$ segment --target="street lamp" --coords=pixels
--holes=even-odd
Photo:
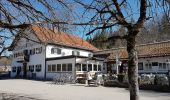
[[[117,54],[116,56],[116,74],[119,74],[119,66],[121,66],[122,62],[119,60]]]

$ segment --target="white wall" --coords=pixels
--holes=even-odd
[[[159,65],[157,66],[152,66],[152,69],[150,70],[147,69],[145,65],[145,64],[149,62],[150,63],[155,62],[162,63],[166,63],[167,64],[167,59],[170,59],[170,56],[165,56],[167,57],[159,57],[145,58],[141,58],[140,57],[139,62],[143,62],[143,66],[144,64],[143,69],[144,70],[139,70],[139,73],[164,73],[168,72],[169,69],[170,71],[170,64],[169,67],[167,66],[166,69],[159,69]]]
[[[28,61],[27,64],[27,69],[28,71],[28,66],[30,65],[34,65],[34,69],[35,67],[35,65],[40,64],[41,64],[41,72],[35,72],[38,79],[39,78],[44,78],[44,74],[45,62],[45,46],[41,44],[37,43],[34,42],[30,40],[28,42],[25,38],[21,38],[18,42],[16,47],[14,48],[13,53],[14,54],[19,52],[23,52],[23,50],[30,50],[30,49],[42,47],[42,52],[39,54],[30,55],[29,63]],[[16,62],[19,60],[19,57],[16,58],[12,57],[12,61],[11,65],[12,67],[16,67],[21,66],[22,68],[23,64],[21,63]],[[38,41],[38,40],[39,39],[35,38],[35,35],[31,33],[27,30],[24,32],[27,33],[29,37],[28,38]],[[11,77],[15,77],[16,76],[16,72],[11,72]],[[27,74],[30,75],[32,75],[30,74],[32,73],[27,71]],[[23,74],[22,72],[21,74]]]
[[[41,71],[40,72],[36,72],[35,69],[33,73],[36,73],[37,78],[44,78],[45,63],[45,46],[41,45],[34,45],[34,46],[19,50],[18,50],[13,53],[20,52],[26,49],[29,50],[35,48],[42,47],[42,51],[41,54],[38,54],[30,55],[29,60],[29,62],[27,62],[27,74],[30,76],[32,73],[28,71],[29,64],[30,65],[34,65],[34,69],[36,65],[41,64]],[[15,58],[13,58],[12,61],[12,67],[16,66],[15,67],[21,66],[22,68],[23,64],[21,63],[19,63],[17,62],[19,57]],[[11,74],[12,76],[13,77],[17,74],[12,72]]]
[[[72,51],[79,51],[80,52],[80,56],[83,56],[88,57],[89,54],[92,54],[92,52],[83,50],[75,49],[67,47],[64,47],[52,45],[47,45],[46,50],[46,56],[47,58],[56,57],[68,56],[72,55]],[[62,53],[64,53],[64,55],[60,54],[51,54],[51,49],[54,47],[60,48]]]
[[[45,46],[40,45],[36,45],[35,47],[34,45],[34,48],[38,47],[42,47],[42,53],[40,54],[35,54],[30,56],[30,61],[29,61],[27,66],[32,65],[34,65],[34,73],[36,73],[36,77],[39,78],[44,78],[45,68]],[[41,64],[41,71],[40,72],[36,72],[35,70],[35,66],[38,64]],[[31,72],[27,73],[30,74],[31,74]]]

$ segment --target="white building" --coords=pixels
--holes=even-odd
[[[93,72],[91,73],[98,72],[106,72],[106,69],[104,65],[102,60],[95,58],[93,58],[93,53],[94,51],[98,51],[98,49],[86,41],[77,36],[69,34],[67,34],[63,32],[54,32],[49,29],[41,27],[36,25],[32,25],[25,29],[20,31],[17,35],[12,44],[13,48],[9,49],[13,52],[12,59],[12,68],[11,77],[26,77],[33,78],[46,79],[50,79],[57,75],[59,75],[62,73],[68,73],[73,75],[73,76],[77,75],[77,77],[82,78],[80,77],[84,78],[83,75],[88,71]]]
[[[153,43],[138,45],[136,47],[138,55],[138,66],[139,74],[145,73],[149,74],[151,73],[164,74],[168,74],[169,71],[170,73],[170,41],[162,41],[164,42]],[[119,72],[121,68],[120,66],[123,66],[122,69],[127,71],[127,64],[128,54],[125,47],[120,47],[122,48],[115,48],[107,50],[99,51],[95,52],[94,55],[95,56],[97,57],[101,57],[105,58],[105,62],[107,63],[107,71],[109,71],[113,73]],[[117,70],[118,68],[118,72]]]

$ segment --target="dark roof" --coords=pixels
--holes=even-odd
[[[136,47],[138,55],[139,58],[152,57],[170,56],[170,41],[163,41],[165,42],[153,43],[147,44],[137,45]],[[125,47],[120,47],[122,48],[115,48],[108,50],[106,50],[95,52],[94,56],[95,55],[99,56],[105,54],[109,54],[109,56],[107,56],[107,59],[115,59],[117,55],[120,59],[126,59],[128,58],[128,54]]]

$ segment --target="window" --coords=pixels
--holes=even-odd
[[[159,69],[162,69],[162,65],[163,67],[162,63],[159,63]]]
[[[146,71],[147,70],[151,70],[152,68],[152,64],[147,64],[149,63],[145,64]]]
[[[38,48],[36,48],[36,52],[35,50],[36,54],[40,54],[42,51],[42,47]]]
[[[72,55],[75,55],[75,53],[76,52],[72,51]]]
[[[158,66],[158,62],[152,62],[152,66]]]
[[[19,56],[28,55],[28,50],[25,50],[19,54],[21,55]]]
[[[30,65],[29,67],[29,71],[32,72],[34,72],[34,65]]]
[[[159,63],[159,69],[162,70],[163,68],[163,64],[161,63]]]
[[[101,65],[98,65],[98,71],[101,71]]]
[[[56,65],[54,63],[52,66],[52,71],[55,72],[56,70]]]
[[[72,51],[72,55],[80,56],[80,52],[78,51]]]
[[[30,55],[32,55],[32,50],[30,50]]]
[[[39,65],[36,65],[36,71],[39,72],[41,71],[41,64],[37,64]]]
[[[77,56],[80,56],[80,52],[78,50],[77,52]]]
[[[12,67],[12,72],[16,72],[16,67]]]
[[[52,66],[50,65],[48,65],[48,72],[51,72],[52,70]]]
[[[82,69],[83,71],[87,71],[87,67],[86,64],[82,64]]]
[[[143,62],[139,62],[138,65],[138,70],[143,70]]]
[[[93,66],[93,70],[96,71],[97,71],[97,65],[95,63]]]
[[[76,66],[76,71],[81,71],[81,64],[77,63]]]
[[[88,54],[88,57],[92,57],[93,55],[92,54]]]
[[[72,71],[72,64],[70,62],[68,65],[68,71]]]
[[[62,64],[62,71],[67,71],[66,66],[66,64]]]
[[[61,71],[61,64],[57,64],[57,71]]]
[[[162,70],[166,70],[166,63],[159,63],[159,69]]]
[[[52,48],[51,50],[51,54],[61,54],[61,49],[59,48]]]
[[[166,63],[163,63],[163,69],[166,69]]]
[[[31,49],[30,51],[30,55],[34,55],[36,50],[35,49]]]
[[[92,64],[88,64],[88,71],[92,71]]]

